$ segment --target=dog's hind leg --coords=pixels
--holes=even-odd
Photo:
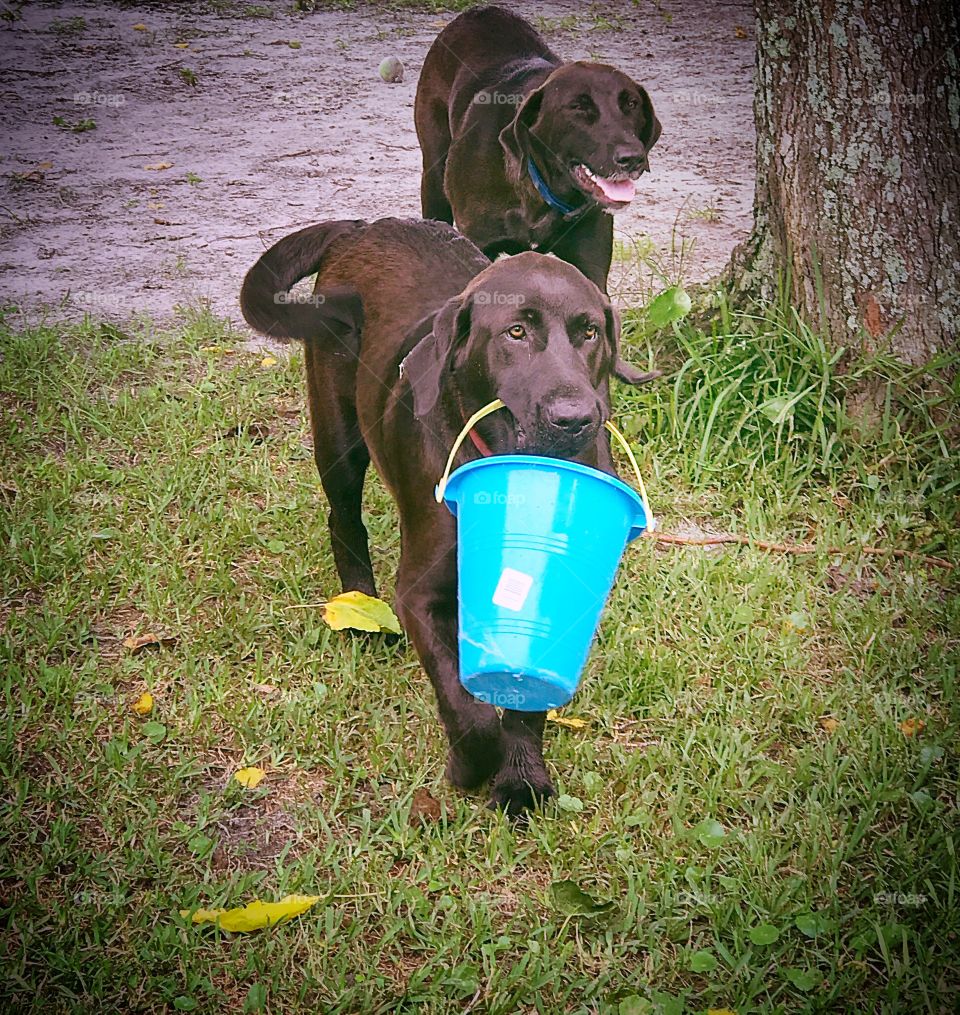
[[[440,161],[427,166],[425,154],[424,159],[425,164],[421,184],[421,205],[423,218],[436,220],[452,225],[454,220],[452,207],[446,195],[444,187],[444,178],[446,159],[444,155]]]
[[[453,210],[446,194],[444,182],[447,157],[451,141],[447,108],[438,104],[417,111],[417,129],[422,149],[423,169],[421,180],[421,203],[422,217],[453,224]]]
[[[314,455],[323,488],[329,503],[328,521],[334,558],[343,591],[357,590],[376,597],[375,583],[369,552],[368,534],[361,517],[361,504],[364,481],[370,457],[359,426],[355,402],[357,359],[352,355],[339,355],[315,340],[305,343],[306,372]]]
[[[344,591],[357,590],[375,596],[367,533],[361,519],[361,498],[365,474],[370,458],[359,427],[356,409],[356,375],[364,311],[359,294],[351,285],[335,284],[318,287],[311,299],[291,298],[288,291],[297,281],[321,269],[333,244],[361,231],[366,224],[356,219],[318,223],[283,238],[264,253],[246,275],[241,292],[241,307],[248,324],[273,338],[302,339],[304,346],[315,459],[330,506],[329,522],[334,558]]]

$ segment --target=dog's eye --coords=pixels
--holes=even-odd
[[[526,333],[525,329],[522,325],[516,324],[508,328],[507,335],[514,340],[520,340],[526,337]]]
[[[599,335],[599,328],[595,325],[588,325],[583,333],[586,340],[591,341],[595,340]]]

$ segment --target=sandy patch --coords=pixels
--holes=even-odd
[[[216,313],[240,322],[236,300],[243,274],[263,249],[286,232],[325,218],[419,215],[419,158],[412,113],[417,77],[429,44],[451,16],[360,6],[295,14],[291,0],[271,0],[255,5],[209,3],[124,6],[96,3],[33,4],[14,22],[3,22],[0,121],[6,141],[0,167],[0,291],[6,300],[32,308],[52,306],[51,315],[123,319],[143,312],[164,320],[180,305],[205,300]],[[555,0],[542,4],[508,4],[544,28],[552,46],[563,58],[599,58],[620,66],[649,88],[664,130],[632,207],[616,217],[618,233],[645,253],[643,276],[618,283],[621,301],[652,283],[650,264],[677,267],[670,246],[687,241],[683,277],[700,281],[717,272],[749,227],[753,185],[753,21],[748,3],[583,4]],[[376,74],[380,60],[397,55],[407,71],[401,84],[387,85]],[[95,129],[73,131],[92,119]]]

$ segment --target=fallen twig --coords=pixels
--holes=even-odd
[[[825,548],[809,543],[794,544],[778,543],[732,534],[726,534],[702,537],[689,537],[668,533],[655,533],[651,536],[656,542],[680,545],[703,546],[729,544],[749,546],[772,552],[792,554],[804,554],[815,553],[821,550],[830,554],[848,555],[858,552],[869,555],[891,555],[898,559],[914,559],[928,565],[952,570],[956,568],[956,564],[943,558],[927,555],[914,551],[885,547],[863,546],[836,547],[832,546]]]
[[[266,161],[275,161],[284,159],[300,157],[300,156],[314,154],[319,154],[319,150],[306,149],[290,153],[282,153],[271,156]]]

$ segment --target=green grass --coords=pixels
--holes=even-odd
[[[557,17],[550,17],[539,15],[534,18],[534,23],[538,31],[545,34],[551,34],[564,31],[573,31],[578,27],[580,20],[578,16],[574,14]]]
[[[325,508],[308,446],[299,350],[267,367],[218,321],[195,314],[170,333],[87,325],[4,330],[0,339],[0,555],[3,707],[0,891],[4,1011],[311,1011],[642,1012],[951,1011],[957,992],[958,599],[952,573],[887,556],[766,554],[747,547],[708,551],[642,542],[629,551],[572,714],[590,721],[585,731],[550,726],[545,754],[563,800],[516,827],[443,784],[444,747],[427,681],[409,645],[356,640],[327,631],[312,604],[338,591],[325,529]],[[893,545],[957,560],[957,398],[921,374],[884,360],[834,359],[810,330],[783,311],[752,319],[720,309],[711,334],[684,327],[656,336],[628,318],[630,358],[672,364],[671,376],[645,389],[618,391],[616,412],[633,434],[664,531],[689,526],[833,546]],[[231,907],[296,891],[323,897],[296,922],[245,937],[189,926],[177,911],[197,905]],[[395,511],[378,483],[370,482],[365,507],[382,593],[389,600],[399,547]],[[567,879],[614,908],[597,919],[572,916],[555,905],[550,884]],[[410,824],[412,795],[424,786],[442,803],[439,823]],[[254,792],[231,784],[232,772],[253,763],[269,772]],[[134,655],[121,640],[148,631],[174,640]],[[876,411],[851,419],[851,396],[862,387],[876,393]],[[157,701],[148,721],[128,707],[147,688]],[[231,428],[256,423],[269,428],[234,437]],[[911,737],[900,726],[909,718],[925,724]]]

